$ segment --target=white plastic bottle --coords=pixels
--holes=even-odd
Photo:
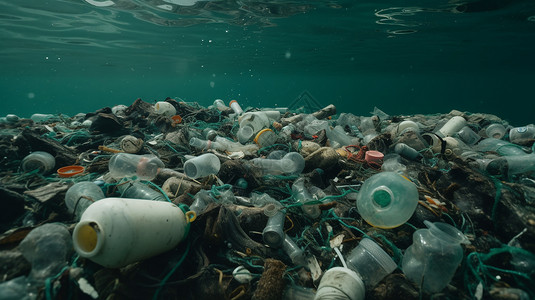
[[[75,250],[79,255],[108,268],[118,268],[156,255],[172,249],[182,241],[185,237],[187,223],[190,215],[186,216],[181,209],[172,203],[168,202],[119,198],[105,198],[89,206],[83,214],[80,221],[74,229],[72,237]]]

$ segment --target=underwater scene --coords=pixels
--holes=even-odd
[[[103,0],[10,1],[2,0],[0,16],[1,28],[0,115],[12,113],[27,118],[33,113],[60,113],[71,115],[117,104],[130,105],[137,97],[149,102],[173,97],[207,106],[216,99],[239,100],[244,107],[287,106],[306,90],[321,104],[334,104],[342,111],[366,116],[376,106],[389,114],[446,113],[452,110],[492,113],[518,125],[531,122],[535,58],[535,4],[530,0],[350,1],[281,1]]]
[[[352,0],[296,1],[202,0],[0,0],[0,300],[102,299],[357,300],[419,299],[535,300],[535,0],[356,1]]]

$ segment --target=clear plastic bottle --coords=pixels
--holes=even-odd
[[[415,210],[418,203],[418,192],[415,184],[404,177],[394,172],[383,172],[374,175],[367,179],[362,186],[358,194],[357,201],[357,208],[363,219],[371,225],[382,228],[393,228],[402,225],[411,217]]]
[[[502,156],[522,155],[527,154],[518,145],[510,143],[506,141],[498,139],[492,138],[487,138],[480,141],[475,147],[479,151],[485,152],[490,151],[496,152]]]
[[[208,205],[209,204],[213,202],[215,202],[210,193],[210,191],[206,190],[201,190],[194,196],[194,200],[190,207],[190,210],[195,212],[198,215],[202,214]]]
[[[212,174],[218,174],[220,167],[220,161],[218,157],[214,154],[210,153],[206,153],[196,157],[187,160],[184,164],[184,173],[189,177],[193,179],[206,176]]]
[[[314,200],[305,185],[305,181],[303,177],[300,177],[293,183],[292,188],[292,193],[294,197],[298,202],[303,204],[301,207],[304,213],[311,218],[318,218],[321,214],[321,210],[317,204],[310,205],[306,203],[310,202]]]
[[[296,175],[300,174],[303,170],[305,166],[305,162],[303,157],[299,153],[295,152],[289,152],[280,159],[260,158],[255,158],[251,160],[252,163],[262,169],[263,172],[267,174],[278,175],[282,174],[291,175]]]
[[[282,247],[285,252],[290,258],[292,260],[293,264],[297,266],[301,266],[306,264],[304,251],[287,235],[286,234],[283,242]]]
[[[535,171],[535,154],[527,154],[511,156],[507,156],[494,159],[488,162],[485,168],[486,171],[492,175],[506,175],[508,176],[526,173]]]
[[[70,187],[67,191],[65,195],[65,202],[69,212],[74,214],[76,220],[79,220],[84,211],[94,202],[104,198],[105,196],[101,188],[96,184],[92,182],[88,181],[79,182]]]
[[[532,141],[535,139],[535,125],[531,124],[529,124],[529,125],[521,127],[517,127],[513,128],[509,131],[509,139],[512,143],[519,144],[523,144],[527,142]]]
[[[124,153],[118,153],[113,155],[108,164],[111,178],[119,179],[136,176],[138,179],[145,180],[150,180],[154,179],[161,168],[165,168],[163,162],[154,155],[139,155]]]
[[[264,213],[269,217],[266,225],[262,233],[263,239],[265,243],[271,247],[280,247],[282,244],[285,236],[284,229],[284,224],[286,216],[282,210],[282,206],[277,202],[270,202],[264,206]]]
[[[402,263],[402,269],[407,278],[413,281],[424,290],[433,293],[440,292],[451,280],[463,257],[463,249],[460,244],[469,244],[468,240],[461,231],[448,224],[440,222],[433,223],[426,220],[424,224],[429,228],[417,230],[413,235],[413,244],[406,249]]]
[[[121,195],[121,198],[142,199],[148,200],[163,201],[167,201],[164,195],[160,192],[153,189],[147,185],[141,182],[137,181],[131,181],[117,185],[118,190]]]
[[[42,151],[35,151],[28,155],[23,159],[21,163],[21,167],[24,172],[29,172],[38,169],[40,174],[47,174],[51,172],[54,168],[55,164],[55,158],[50,154],[46,152]]]
[[[458,132],[466,125],[466,121],[463,117],[459,116],[454,116],[443,125],[436,133],[438,135],[442,137],[452,136]]]
[[[482,139],[482,137],[471,129],[470,127],[466,126],[464,126],[457,134],[458,137],[464,142],[468,145],[472,146]]]

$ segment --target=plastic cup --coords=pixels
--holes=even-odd
[[[254,140],[255,143],[257,143],[259,147],[266,147],[274,144],[275,143],[277,139],[277,135],[270,129],[262,129],[256,136]]]
[[[67,191],[65,195],[65,203],[70,213],[74,214],[76,220],[79,220],[84,211],[93,203],[106,197],[100,187],[96,184],[89,181],[84,182],[79,182],[70,187]]]
[[[54,168],[55,164],[55,158],[50,154],[46,152],[42,151],[35,151],[28,155],[23,159],[21,163],[21,167],[24,172],[29,172],[38,169],[40,174],[47,174],[51,172]]]
[[[486,128],[486,133],[488,137],[497,138],[495,139],[500,139],[504,136],[506,132],[506,128],[501,124],[495,123],[493,123]]]
[[[254,133],[254,131],[252,127],[250,126],[240,126],[240,127],[237,133],[238,140],[241,144],[245,144],[253,137]]]
[[[371,225],[382,228],[393,228],[401,225],[407,221],[411,217],[415,210],[418,203],[418,192],[415,184],[398,174],[393,172],[383,172],[374,175],[367,179],[362,186],[357,199],[357,208],[363,219]]]
[[[365,286],[362,280],[357,273],[347,268],[339,267],[333,267],[325,272],[318,287],[314,300],[329,300],[334,299],[361,300],[365,299]]]
[[[397,265],[387,253],[372,240],[368,238],[363,238],[357,247],[353,249],[347,258],[348,267],[359,273],[367,288],[372,288],[386,276],[391,273],[396,269]]]
[[[193,179],[206,176],[212,174],[218,174],[220,167],[220,163],[219,158],[215,155],[211,153],[207,153],[197,157],[187,160],[184,165],[184,173],[189,177]]]

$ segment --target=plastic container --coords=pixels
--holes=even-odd
[[[471,129],[470,127],[466,126],[464,126],[457,134],[460,139],[465,143],[468,145],[472,146],[482,139],[482,137]]]
[[[365,300],[365,287],[361,278],[353,271],[347,268],[339,267],[333,267],[324,273],[317,290],[314,300]]]
[[[50,121],[56,119],[56,118],[54,115],[50,114],[45,114],[35,113],[29,118],[33,121],[37,123],[41,123]]]
[[[347,258],[347,264],[349,268],[357,272],[364,282],[367,288],[372,288],[386,276],[394,271],[397,266],[390,256],[378,245],[372,240],[368,238],[363,238],[355,249],[353,249]]]
[[[286,218],[285,214],[280,208],[280,204],[277,208],[277,204],[271,203],[265,206],[265,210],[268,210],[268,214],[274,210],[275,214],[269,217],[266,225],[262,233],[263,239],[264,242],[271,247],[276,248],[281,246],[285,238],[284,227],[285,218]]]
[[[249,155],[254,153],[258,150],[258,146],[255,144],[251,144],[243,145],[237,142],[235,142],[223,137],[218,136],[215,138],[215,142],[220,143],[224,148],[226,151],[235,152],[244,152],[245,154],[249,154]]]
[[[93,203],[101,199],[106,198],[101,188],[96,184],[92,182],[88,181],[79,182],[70,187],[67,191],[65,195],[65,200],[64,200],[69,212],[74,215],[76,220],[79,220],[84,211]]]
[[[487,138],[480,141],[474,148],[479,151],[484,152],[490,151],[495,152],[502,156],[525,155],[527,153],[522,150],[520,146],[510,143],[506,141],[493,138]]]
[[[239,118],[239,120],[240,128],[248,126],[252,128],[253,129],[253,133],[257,133],[261,130],[270,126],[270,120],[265,112],[249,112],[244,114]]]
[[[251,126],[245,125],[244,126],[240,126],[237,133],[238,141],[242,144],[246,144],[254,135],[254,130]]]
[[[423,157],[418,151],[411,147],[403,143],[399,143],[394,147],[394,151],[398,154],[407,159],[415,161],[422,159]]]
[[[287,140],[291,139],[291,135],[296,129],[295,125],[291,124],[287,124],[289,125],[284,126],[279,133],[279,136],[284,139]]]
[[[439,135],[432,133],[425,133],[421,135],[423,139],[429,145],[432,151],[433,152],[437,154],[442,154],[445,150],[445,146],[446,146],[443,140]]]
[[[304,177],[301,177],[295,181],[292,186],[292,195],[298,202],[303,204],[301,207],[303,212],[308,216],[313,219],[317,218],[321,215],[321,211],[317,204],[308,204],[306,203],[316,200],[312,198],[312,197],[305,185]]]
[[[96,202],[87,209],[74,229],[72,237],[75,250],[79,255],[105,267],[112,268],[118,268],[156,255],[172,249],[185,238],[186,229],[188,218],[179,207],[170,202],[117,198],[106,198]]]
[[[170,117],[176,115],[176,109],[171,103],[163,101],[158,101],[160,102],[156,102],[154,106],[155,112],[156,114],[165,116]]]
[[[501,124],[497,123],[493,123],[487,127],[485,131],[488,137],[497,138],[495,139],[500,139],[504,136],[506,132],[506,128]]]
[[[282,174],[291,175],[296,175],[300,174],[303,170],[305,166],[305,162],[303,157],[299,153],[295,152],[290,152],[280,159],[259,158],[255,158],[251,160],[252,163],[262,169],[263,172],[267,174],[278,175]]]
[[[58,223],[48,223],[34,229],[21,241],[18,248],[25,258],[31,265],[31,271],[28,278],[32,281],[44,282],[46,279],[55,275],[66,265],[72,251],[72,244],[70,234],[68,229],[65,225]]]
[[[241,115],[243,112],[243,110],[237,101],[238,100],[231,100],[229,103],[230,108],[233,110],[236,115]]]
[[[55,158],[50,154],[46,152],[42,151],[35,151],[23,158],[21,165],[21,169],[25,172],[35,171],[33,170],[39,169],[38,173],[42,174],[46,174],[50,173],[54,169],[55,163]]]
[[[282,245],[283,250],[290,258],[293,264],[297,266],[302,266],[306,264],[304,251],[287,235],[286,234]]]
[[[150,180],[154,179],[161,168],[165,168],[163,162],[154,155],[140,155],[125,153],[118,153],[113,155],[108,164],[111,178],[119,179],[136,176],[140,180]]]
[[[431,293],[435,293],[441,291],[452,279],[463,257],[463,249],[460,244],[469,244],[468,240],[461,231],[448,224],[439,222],[432,223],[426,220],[424,223],[429,229],[420,229],[413,233],[413,244],[406,249],[402,263],[402,269],[407,278],[414,282],[424,290]]]
[[[398,174],[393,172],[383,172],[374,175],[367,179],[362,186],[358,194],[357,201],[357,208],[363,219],[371,225],[382,228],[393,228],[402,225],[411,217],[415,210],[418,203],[418,192],[415,184]]]
[[[269,129],[264,129],[259,132],[258,133],[254,139],[254,141],[258,146],[262,148],[265,147],[272,145],[276,142],[277,138],[277,136],[273,130]]]
[[[213,105],[220,111],[224,111],[228,109],[226,105],[225,105],[223,100],[219,99],[215,99],[217,100],[214,100]]]
[[[466,125],[466,121],[463,117],[459,116],[454,116],[447,122],[436,132],[439,136],[443,137],[452,136],[457,133]]]
[[[160,192],[153,189],[146,184],[138,181],[129,181],[124,183],[117,185],[117,188],[122,198],[139,199],[151,200],[160,201],[167,201],[164,195]]]
[[[184,173],[189,177],[193,179],[206,176],[213,174],[218,174],[221,165],[219,158],[214,154],[210,153],[206,153],[196,157],[192,158],[188,160],[184,163]]]
[[[510,129],[509,134],[509,139],[512,143],[519,144],[525,144],[529,142],[533,142],[535,138],[535,125],[531,124],[526,126],[521,127],[517,127]]]
[[[209,127],[206,127],[202,132],[203,137],[207,140],[211,140],[211,141],[215,140],[216,136],[217,136],[217,132],[213,129]]]
[[[527,154],[511,156],[507,156],[495,159],[489,161],[485,168],[488,173],[492,175],[504,175],[508,176],[521,174],[535,171],[535,154]]]

